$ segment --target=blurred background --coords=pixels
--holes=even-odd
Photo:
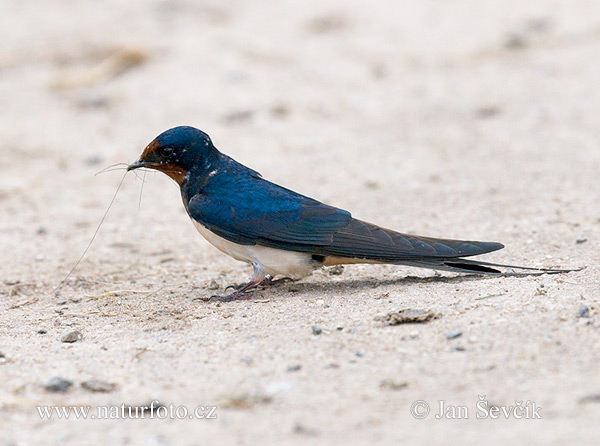
[[[3,34],[0,44],[0,148],[3,159],[0,177],[0,243],[6,260],[2,266],[2,294],[7,300],[7,328],[29,334],[62,297],[42,298],[63,278],[87,244],[118,185],[121,172],[94,175],[109,165],[135,161],[147,143],[167,128],[190,124],[210,134],[217,148],[277,183],[351,211],[357,217],[406,232],[435,236],[503,241],[508,248],[489,260],[552,267],[588,266],[598,279],[597,239],[600,222],[598,175],[600,168],[600,4],[594,0],[473,1],[279,1],[105,0],[90,2],[70,0],[22,1],[0,0]],[[61,297],[105,290],[89,277],[120,284],[195,279],[224,285],[244,279],[248,268],[218,254],[199,239],[181,206],[177,188],[165,177],[148,173],[143,191],[141,177],[129,174],[92,248]],[[23,364],[15,360],[10,375],[11,389],[26,389],[28,403],[11,402],[19,409],[39,397],[32,383],[43,375],[35,367],[23,376]],[[351,426],[339,439],[390,438],[397,419],[366,426],[365,437],[353,437]],[[342,410],[353,401],[349,396],[325,414],[351,423]],[[24,409],[15,416],[24,427],[35,425]],[[441,442],[460,425],[436,431]],[[546,435],[567,439],[565,426]],[[396,270],[382,269],[379,277],[396,277]],[[552,402],[559,414],[568,396]],[[345,391],[328,389],[324,394],[336,398]],[[591,295],[599,289],[590,282],[583,289]],[[471,439],[485,439],[474,429]],[[234,423],[234,431],[243,434],[245,429]],[[298,399],[287,408],[307,404]],[[317,423],[314,432],[328,431]],[[349,273],[365,276],[360,268]],[[9,345],[18,346],[18,336]]]
[[[375,197],[352,199],[364,186],[406,192],[401,201],[412,206],[417,194],[426,199],[430,189],[453,188],[455,193],[476,194],[460,206],[478,206],[508,185],[517,193],[511,200],[530,200],[534,194],[549,193],[547,183],[569,203],[569,183],[586,179],[572,175],[572,165],[589,166],[582,174],[591,176],[598,160],[598,69],[592,61],[598,49],[600,7],[593,1],[481,2],[477,1],[400,3],[328,2],[176,1],[110,2],[49,1],[45,3],[2,1],[2,9],[10,28],[1,42],[0,89],[3,98],[2,147],[12,165],[26,158],[28,167],[16,180],[4,174],[2,190],[5,194],[59,169],[89,174],[112,163],[133,161],[150,139],[171,126],[189,124],[209,132],[218,148],[272,178],[328,200],[332,185],[342,184],[348,193],[339,206],[364,206],[364,217],[375,219],[382,203]],[[410,223],[397,215],[395,224],[412,229]],[[565,162],[555,166],[553,156],[565,156]],[[109,179],[88,179],[99,187]],[[515,176],[506,184],[507,172]]]

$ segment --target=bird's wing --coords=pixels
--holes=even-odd
[[[497,264],[462,258],[491,252],[503,248],[501,243],[442,239],[403,234],[352,218],[349,212],[322,203],[262,179],[258,175],[238,176],[216,175],[202,190],[188,200],[187,205],[190,216],[219,236],[239,244],[252,245],[257,244],[274,248],[310,253],[330,260],[327,264],[346,263],[351,259],[400,264],[465,273],[480,273],[518,275],[561,273],[571,270],[543,269]]]
[[[333,237],[337,230],[347,225],[352,219],[349,212],[329,206],[264,180],[253,177],[244,181],[238,178],[234,189],[225,184],[213,183],[188,201],[188,210],[192,218],[199,222],[218,235],[236,243],[250,245],[255,244],[307,252],[311,251],[317,246],[324,246],[332,243]]]
[[[311,253],[319,255],[394,263],[435,259],[449,259],[481,254],[502,248],[501,243],[448,240],[407,235],[386,229],[352,218],[349,212],[319,202],[262,179],[254,177],[236,178],[234,186],[230,178],[216,176],[205,189],[191,198],[188,203],[188,211],[193,218],[221,237],[236,243],[249,245],[258,244],[271,247]]]

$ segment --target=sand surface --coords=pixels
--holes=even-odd
[[[453,439],[464,444],[596,444],[600,434],[600,253],[600,7],[597,1],[307,1],[64,1],[26,2],[5,0],[0,3],[3,31],[0,43],[1,150],[0,197],[0,243],[3,258],[0,277],[0,445],[65,444],[197,445],[202,444],[446,444]],[[253,300],[222,304],[197,302],[249,277],[250,268],[219,253],[199,236],[184,211],[176,184],[160,173],[137,176],[128,174],[89,252],[58,293],[51,293],[86,247],[125,172],[94,174],[107,166],[135,160],[149,141],[167,128],[185,123],[207,131],[219,149],[282,185],[351,211],[356,217],[405,232],[444,237],[500,241],[507,246],[485,260],[531,266],[587,269],[562,275],[527,277],[436,276],[432,271],[390,266],[356,266],[320,271],[302,281],[260,291]],[[215,419],[39,419],[38,406],[105,406],[142,406],[155,400],[191,411],[198,406],[217,406]],[[491,405],[529,407],[524,419],[477,419],[480,396]],[[438,317],[423,323],[388,326],[377,317],[406,309],[431,311]],[[44,388],[54,376],[74,383],[64,394]],[[76,329],[83,338],[68,344],[60,339]],[[411,416],[411,407],[423,414],[424,404],[432,411],[424,420]],[[436,419],[441,400],[450,411]]]

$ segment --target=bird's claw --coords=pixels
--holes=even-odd
[[[196,299],[205,302],[230,302],[234,300],[246,299],[251,298],[254,294],[254,290],[246,291],[240,291],[238,290],[226,295],[213,295],[209,297],[200,297]]]
[[[253,296],[256,289],[260,282],[253,281],[246,284],[238,285],[230,285],[225,288],[225,292],[230,288],[234,290],[232,293],[222,296],[218,295],[214,295],[207,298],[200,298],[200,300],[207,302],[213,301],[224,302],[230,302],[234,300],[241,299],[247,299]]]
[[[209,297],[199,297],[194,300],[206,302],[229,302],[236,300],[247,299],[253,297],[255,292],[258,287],[275,285],[292,281],[293,279],[286,277],[277,280],[273,280],[271,276],[267,275],[262,281],[253,281],[246,284],[238,285],[230,285],[225,288],[225,291],[231,289],[235,290],[231,293],[223,296],[217,295],[213,295]]]

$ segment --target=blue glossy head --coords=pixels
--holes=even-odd
[[[168,175],[181,185],[188,172],[207,168],[218,152],[207,134],[196,128],[187,126],[178,126],[170,129],[160,134],[146,147],[138,160],[129,166],[127,170],[133,170],[142,167],[146,167],[160,171]]]

